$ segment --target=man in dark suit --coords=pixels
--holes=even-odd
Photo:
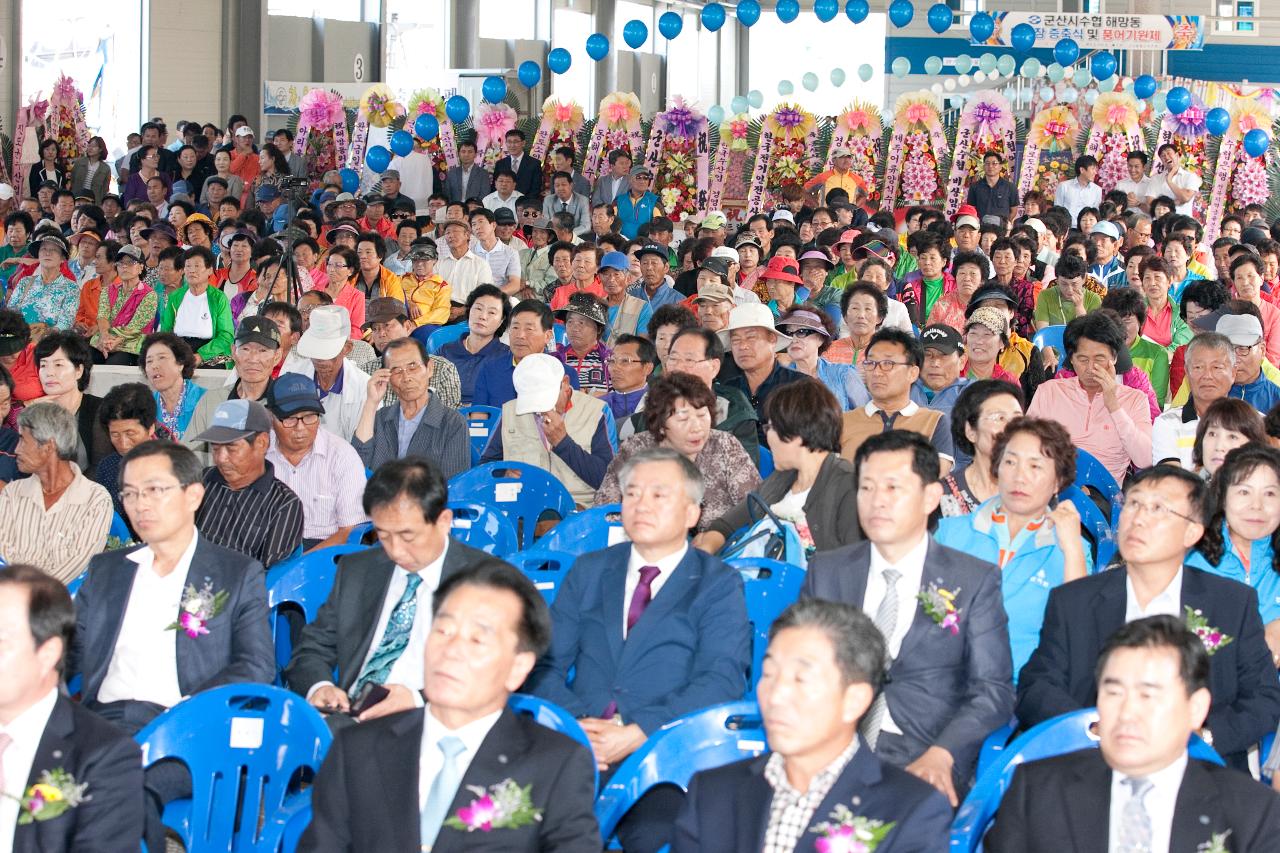
[[[593,811],[594,777],[590,755],[582,745],[506,708],[510,693],[519,687],[548,643],[551,627],[545,603],[531,581],[509,565],[489,557],[445,579],[431,604],[433,627],[425,649],[425,688],[432,701],[424,709],[413,709],[339,732],[313,786],[313,818],[298,847],[302,851],[457,851],[487,849],[597,853],[602,848]],[[489,826],[477,801],[511,791],[516,798],[511,813],[488,814]]]
[[[1096,681],[1099,747],[1021,765],[1016,771],[984,844],[990,853],[1057,853],[1140,850],[1191,853],[1208,850],[1248,853],[1276,850],[1280,840],[1280,796],[1244,774],[1188,757],[1187,742],[1211,718],[1210,653],[1179,616],[1159,615],[1131,621],[1110,637],[1100,652]]]
[[[519,128],[507,132],[504,138],[504,144],[507,155],[497,160],[494,169],[495,175],[499,170],[509,169],[516,177],[516,190],[524,196],[543,196],[543,170],[541,161],[525,154],[526,135]]]
[[[816,555],[810,562],[801,595],[853,604],[872,616],[887,640],[890,659],[885,688],[862,724],[863,735],[881,759],[898,766],[934,785],[956,806],[967,788],[982,742],[989,733],[1007,723],[1013,709],[1012,662],[998,572],[994,566],[938,544],[929,534],[929,518],[940,502],[939,457],[927,439],[915,432],[893,430],[867,438],[855,455],[859,519],[868,541]]]
[[[74,605],[63,584],[32,566],[14,565],[0,569],[0,702],[0,849],[23,853],[73,853],[80,850],[137,850],[143,833],[144,801],[140,749],[127,733],[59,694],[58,684],[75,625]],[[60,771],[70,776],[64,783],[85,786],[83,796],[63,799],[69,808],[50,803],[29,822],[19,824],[28,789]]]
[[[828,833],[820,824],[842,824],[837,808],[851,808],[852,815],[889,827],[876,849],[878,853],[929,851],[943,853],[948,849],[952,811],[941,794],[926,783],[878,758],[858,734],[858,725],[872,703],[885,673],[885,641],[870,619],[856,606],[809,598],[792,605],[773,622],[757,695],[771,753],[694,775],[672,844],[674,853],[754,853],[763,849],[812,852]]]
[[[1256,594],[1250,586],[1183,566],[1186,555],[1204,531],[1200,521],[1206,488],[1202,479],[1176,466],[1152,466],[1127,480],[1117,542],[1124,566],[1060,586],[1050,593],[1038,646],[1020,673],[1016,714],[1025,728],[1064,713],[1093,705],[1097,702],[1096,663],[1107,638],[1133,619],[1162,614],[1201,623],[1231,638],[1211,649],[1209,685],[1213,700],[1203,735],[1231,766],[1247,768],[1247,751],[1280,720],[1280,686],[1265,639]]]
[[[421,457],[410,457],[381,465],[365,486],[363,506],[379,538],[380,547],[345,556],[339,563],[332,590],[313,622],[305,627],[284,675],[287,686],[330,715],[330,725],[339,726],[350,722],[352,709],[361,707],[366,690],[379,695],[385,687],[386,697],[362,710],[356,718],[362,722],[423,705],[422,651],[431,626],[430,611],[436,588],[454,574],[487,558],[486,554],[449,538],[453,515],[446,509],[447,483],[437,467]]]
[[[645,742],[647,736],[677,717],[743,696],[750,657],[750,636],[741,576],[717,558],[690,548],[686,534],[698,521],[703,489],[702,474],[685,457],[664,447],[637,453],[620,468],[623,526],[630,542],[579,557],[564,580],[551,611],[554,628],[551,647],[531,677],[527,690],[558,704],[582,720],[600,768],[608,773]],[[625,850],[655,851],[666,844],[683,796],[678,789],[666,786],[651,790],[621,821],[617,834]],[[571,686],[567,674],[576,668]]]
[[[625,149],[615,149],[608,154],[609,171],[599,177],[590,195],[590,201],[592,205],[615,203],[618,197],[627,193],[630,187],[630,173],[633,163],[631,156]]]
[[[443,190],[450,202],[463,202],[472,198],[483,199],[491,190],[492,175],[476,162],[477,148],[473,141],[468,140],[459,143],[458,148],[459,165],[448,168],[445,175]]]

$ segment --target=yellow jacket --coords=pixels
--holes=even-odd
[[[434,274],[424,280],[419,281],[413,273],[407,273],[399,278],[406,307],[411,303],[419,308],[419,316],[412,321],[418,326],[430,324],[441,325],[448,324],[451,298],[451,285],[438,275]]]

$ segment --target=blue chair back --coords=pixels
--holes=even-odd
[[[767,447],[762,444],[759,448],[759,464],[758,469],[762,479],[766,478],[772,474],[774,470],[774,463],[772,451]]]
[[[440,348],[465,336],[469,330],[466,323],[457,323],[439,328],[430,334],[426,343],[428,353],[432,355],[437,354]]]
[[[563,552],[577,556],[589,552],[603,549],[626,539],[626,535],[622,528],[620,504],[612,504],[578,511],[565,518],[539,540],[539,548]]]
[[[1074,505],[1081,518],[1082,524],[1092,535],[1095,545],[1094,564],[1093,568],[1095,572],[1103,570],[1115,552],[1115,535],[1110,521],[1087,494],[1076,485],[1065,488],[1059,495],[1059,500],[1068,500]]]
[[[592,746],[583,729],[575,718],[558,705],[529,694],[515,693],[509,697],[508,706],[514,713],[531,717],[542,726],[566,735],[587,748],[588,752],[593,754]],[[596,775],[596,787],[598,791],[598,769]]]
[[[279,838],[259,827],[259,815],[271,826],[290,794],[297,792],[299,780],[317,772],[333,737],[323,719],[301,696],[280,688],[249,683],[220,686],[192,696],[158,717],[135,736],[142,748],[143,765],[147,768],[164,759],[179,759],[191,771],[192,799],[176,801],[165,808],[165,823],[181,836],[187,850],[212,851],[276,851]]]
[[[1097,746],[1098,738],[1091,730],[1098,717],[1096,709],[1088,708],[1066,714],[1046,721],[1025,732],[1006,747],[996,761],[980,775],[959,809],[953,822],[950,850],[954,853],[970,853],[977,849],[1011,782],[1017,766],[1024,763]],[[1221,756],[1194,734],[1189,742],[1190,757],[1219,765],[1223,764]]]
[[[469,433],[472,459],[472,465],[479,465],[481,456],[497,426],[501,413],[501,408],[489,406],[474,405],[461,407],[457,410],[467,419]]]
[[[373,527],[371,522],[364,522],[353,527],[349,533],[346,544],[353,545],[362,545],[364,536],[373,532]]]
[[[568,342],[566,329],[564,324],[559,322],[553,323],[553,343],[556,345],[566,344]]]
[[[456,500],[448,502],[447,507],[453,512],[452,536],[465,544],[495,556],[505,558],[519,550],[519,542],[515,527],[509,519],[488,504],[469,501]]]
[[[540,547],[506,556],[507,561],[523,572],[535,585],[544,598],[548,606],[553,604],[560,585],[576,559],[576,555],[564,552],[552,551]]]
[[[754,689],[759,680],[768,641],[769,630],[774,620],[791,604],[797,600],[805,575],[805,570],[797,566],[766,558],[738,558],[727,561],[743,576],[748,616],[752,632],[752,660],[747,697],[754,697]]]
[[[271,611],[271,625],[278,669],[283,671],[291,656],[292,646],[289,624],[282,611],[282,607],[290,607],[301,611],[305,622],[310,623],[315,619],[319,608],[328,597],[333,586],[338,560],[345,555],[366,549],[367,546],[346,544],[326,548],[279,563],[267,572],[266,579],[268,606]]]
[[[1089,486],[1101,492],[1109,502],[1114,503],[1121,492],[1121,488],[1107,468],[1093,456],[1086,451],[1076,448],[1076,474],[1075,485],[1081,487]]]
[[[670,722],[649,737],[645,744],[622,763],[602,790],[596,802],[596,815],[605,844],[612,837],[620,819],[649,789],[658,784],[674,784],[686,790],[693,775],[697,772],[759,755],[767,749],[767,739],[755,701],[738,701],[710,707]]]
[[[470,501],[485,504],[507,516],[516,529],[520,547],[527,548],[532,545],[536,537],[536,526],[540,516],[549,511],[565,519],[576,509],[573,497],[559,480],[543,469],[525,463],[504,461],[485,464],[456,476],[449,482],[449,493],[456,501]]]
[[[117,538],[121,544],[129,542],[133,540],[133,535],[129,528],[127,523],[124,518],[117,513],[113,512],[112,519],[108,534],[109,538]]]
[[[1043,349],[1049,347],[1056,350],[1061,360],[1064,353],[1063,337],[1066,325],[1052,325],[1036,332],[1033,338],[1033,346]]]
[[[287,796],[285,803],[278,811],[273,820],[264,825],[263,834],[264,848],[283,853],[294,853],[302,835],[312,818],[311,789]],[[267,848],[266,844],[276,844],[279,846]]]

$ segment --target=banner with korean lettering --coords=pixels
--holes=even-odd
[[[1205,35],[1205,25],[1203,17],[1192,15],[1164,15],[1083,13],[993,12],[995,31],[985,42],[971,41],[975,45],[1011,47],[1011,33],[1018,24],[1026,23],[1033,27],[1036,35],[1034,47],[1051,49],[1063,38],[1072,38],[1082,50],[1104,49],[1161,50],[1203,50]]]

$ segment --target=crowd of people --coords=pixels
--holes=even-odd
[[[191,793],[191,777],[171,761],[143,770],[131,736],[184,698],[216,685],[276,679],[264,570],[340,542],[368,521],[374,545],[342,558],[328,599],[296,635],[282,683],[324,714],[337,737],[313,785],[314,816],[300,850],[424,850],[466,831],[474,792],[497,799],[511,849],[600,850],[593,788],[672,719],[755,694],[771,753],[646,792],[616,827],[624,850],[829,850],[840,833],[873,832],[873,850],[943,850],[987,737],[1012,721],[1022,730],[1072,710],[1098,708],[1100,750],[1019,768],[986,842],[989,850],[1268,850],[1280,833],[1280,796],[1252,779],[1280,769],[1259,747],[1280,721],[1280,226],[1252,208],[1226,215],[1207,246],[1199,181],[1162,145],[1152,174],[1144,151],[1130,153],[1131,180],[1104,194],[1089,155],[1053,193],[1015,194],[1004,158],[992,153],[954,217],[930,205],[874,212],[847,148],[831,151],[832,170],[737,223],[718,210],[677,222],[663,215],[650,171],[619,149],[593,186],[565,147],[540,164],[517,129],[490,173],[467,138],[446,174],[395,163],[358,195],[331,172],[308,184],[287,130],[260,141],[241,115],[222,127],[185,121],[171,144],[164,123],[149,121],[114,165],[97,137],[84,161],[41,159],[20,202],[0,191],[6,243],[0,250],[0,556],[0,788],[0,848],[35,849],[27,787],[61,749],[66,773],[94,793],[77,801],[56,849],[164,847],[161,805]],[[625,542],[578,557],[548,608],[525,574],[453,538],[447,482],[479,461],[535,465],[561,482],[578,508],[619,504]],[[799,599],[773,623],[763,666],[755,669],[742,575],[722,559],[758,530],[792,534],[805,577]],[[504,709],[517,690],[557,704],[580,722],[591,752]],[[467,406],[497,410],[486,446],[473,455]],[[1217,750],[1226,769],[1187,759],[1193,733]],[[1066,500],[1083,463],[1102,473]]]

